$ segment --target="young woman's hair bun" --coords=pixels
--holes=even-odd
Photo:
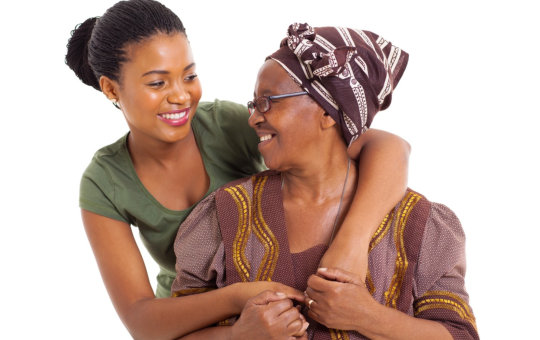
[[[71,36],[67,45],[67,53],[65,59],[66,64],[70,67],[81,81],[85,84],[91,86],[100,92],[101,90],[98,80],[88,61],[88,44],[92,35],[92,32],[98,18],[96,17],[92,17],[80,24],[71,32]]]

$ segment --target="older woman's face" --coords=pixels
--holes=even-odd
[[[272,100],[270,110],[263,114],[255,110],[249,121],[250,126],[254,128],[260,139],[258,147],[268,168],[276,170],[285,171],[302,165],[302,161],[316,156],[317,149],[315,141],[320,131],[320,118],[324,113],[321,107],[307,95]],[[254,92],[254,97],[278,95],[302,91],[301,87],[296,84],[279,64],[272,60],[267,60],[259,71]]]

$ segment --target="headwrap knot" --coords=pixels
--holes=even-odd
[[[355,48],[351,46],[332,47],[329,49],[325,50],[318,44],[314,44],[316,36],[314,29],[309,24],[299,24],[297,23],[290,26],[288,30],[288,37],[284,40],[291,51],[303,62],[308,65],[310,71],[307,76],[310,80],[314,76],[320,77],[335,76],[339,74],[343,71],[345,65],[350,62],[355,53]]]

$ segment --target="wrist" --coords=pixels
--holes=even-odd
[[[242,311],[244,307],[245,302],[242,297],[242,294],[241,283],[233,283],[233,284],[226,287],[224,287],[229,289],[228,295],[227,293],[227,298],[229,305],[233,307],[232,313],[236,315],[240,314]]]

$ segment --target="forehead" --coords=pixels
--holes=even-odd
[[[300,91],[302,90],[300,86],[296,84],[290,76],[280,64],[274,60],[268,59],[262,66],[259,71],[255,88],[255,93],[264,95],[267,94],[276,94],[283,93]]]
[[[138,68],[145,69],[167,69],[175,66],[182,67],[193,62],[193,57],[189,43],[186,36],[182,33],[176,33],[170,34],[158,33],[139,42],[133,43],[125,47],[127,60],[126,64],[135,64]]]

